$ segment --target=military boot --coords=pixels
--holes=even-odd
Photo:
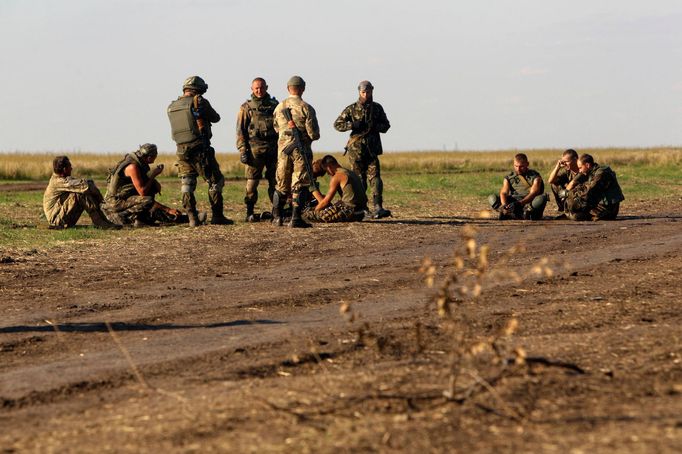
[[[212,215],[210,223],[213,225],[233,225],[234,221],[224,216],[224,215],[221,208],[220,210],[212,210]]]
[[[198,219],[198,215],[196,211],[197,210],[188,210],[187,214],[189,227],[193,227],[191,228],[197,227],[200,223]]]
[[[246,214],[245,221],[248,222],[256,222],[259,220],[254,213],[254,204],[252,203],[247,203],[246,206]]]
[[[313,226],[302,219],[301,214],[302,208],[298,205],[294,205],[292,208],[292,217],[288,225],[291,228],[309,228]]]
[[[283,214],[282,212],[286,201],[286,197],[281,192],[275,191],[273,195],[272,219],[272,223],[278,226],[283,226]]]
[[[94,227],[100,229],[121,229],[123,225],[116,224],[110,221],[104,214],[101,209],[96,209],[98,210],[93,210],[89,212]]]
[[[374,206],[373,219],[379,219],[391,216],[391,211],[383,208],[382,204],[382,200],[381,196],[376,196],[375,194],[374,199]]]

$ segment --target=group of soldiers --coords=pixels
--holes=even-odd
[[[350,168],[345,168],[330,154],[314,161],[311,146],[321,136],[315,109],[301,98],[307,85],[300,76],[292,76],[287,83],[288,97],[280,103],[269,94],[266,81],[259,77],[252,81],[250,98],[241,105],[237,116],[236,143],[246,176],[245,222],[269,221],[281,227],[289,217],[288,226],[295,228],[310,227],[313,222],[343,222],[360,221],[367,216],[379,219],[392,215],[383,206],[383,183],[381,178],[379,157],[383,152],[380,135],[388,131],[390,124],[381,105],[373,101],[373,85],[365,79],[358,84],[358,100],[344,109],[333,124],[338,132],[351,132],[344,154],[348,155]],[[220,116],[204,96],[209,87],[201,77],[191,76],[184,81],[182,94],[167,107],[173,140],[177,143],[177,164],[184,212],[164,205],[154,199],[162,189],[157,177],[163,170],[163,165],[152,166],[158,155],[157,145],[146,143],[134,152],[125,155],[108,173],[106,196],[102,195],[92,180],[74,178],[68,156],[57,156],[53,162],[53,173],[44,196],[43,207],[49,225],[56,229],[75,225],[83,211],[87,211],[96,227],[117,228],[131,224],[137,226],[173,223],[185,223],[192,227],[208,222],[219,225],[234,224],[223,212],[223,189],[225,181],[211,144],[212,124],[220,121]],[[562,217],[577,220],[614,219],[624,198],[613,170],[594,162],[592,156],[570,149],[565,151],[548,178]],[[541,219],[548,199],[541,175],[530,168],[526,154],[517,154],[514,159],[514,171],[505,176],[499,195],[491,195],[489,201],[492,208],[499,211],[499,219]],[[195,195],[199,175],[207,182],[211,216],[198,210]],[[255,213],[259,182],[264,176],[268,184],[268,196],[272,205],[271,211]],[[315,180],[326,174],[331,178],[327,194],[322,194]],[[372,190],[373,211],[369,209],[366,193],[369,186]]]
[[[244,201],[246,208],[245,222],[269,220],[280,226],[289,218],[288,226],[296,228],[311,227],[310,222],[345,222],[362,220],[366,215],[378,219],[390,216],[391,212],[383,208],[383,185],[380,173],[379,155],[383,153],[380,134],[389,130],[390,124],[381,105],[373,101],[373,85],[365,80],[358,85],[358,100],[344,109],[334,123],[334,128],[341,132],[351,131],[346,150],[351,169],[343,168],[333,156],[327,155],[313,162],[311,144],[321,136],[315,109],[301,98],[307,83],[299,76],[292,76],[287,83],[288,97],[280,103],[269,94],[266,81],[259,77],[252,81],[250,98],[240,106],[237,118],[237,145],[241,162],[245,165],[246,191]],[[123,158],[109,173],[106,196],[102,196],[92,180],[74,178],[68,156],[58,156],[53,163],[53,173],[44,197],[44,211],[50,226],[60,228],[74,226],[84,209],[89,213],[96,227],[115,228],[128,224],[139,226],[161,223],[188,223],[192,228],[206,222],[219,225],[234,224],[223,212],[223,188],[225,181],[211,144],[212,124],[220,121],[220,116],[204,96],[209,87],[201,77],[191,76],[183,84],[183,93],[166,108],[173,138],[177,145],[177,165],[181,184],[182,212],[163,205],[154,199],[162,188],[156,177],[164,170],[162,165],[151,167],[159,153],[155,144],[148,143]],[[211,216],[198,210],[195,195],[199,175],[207,182]],[[264,176],[268,183],[268,195],[272,205],[272,211],[254,213],[258,197],[258,183]],[[327,195],[321,193],[316,179],[326,174],[331,177]],[[369,209],[366,193],[368,186],[372,189],[373,210]],[[337,193],[341,200],[332,202]]]
[[[620,205],[624,197],[615,173],[610,167],[597,164],[590,154],[579,155],[574,149],[566,149],[553,168],[548,178],[559,212],[557,219],[570,219],[580,221],[612,220],[617,217]],[[499,212],[499,219],[517,219],[538,220],[543,218],[544,210],[549,198],[545,191],[542,176],[536,171],[529,168],[529,160],[525,154],[519,153],[514,156],[514,170],[504,177],[500,192],[489,196],[490,207]]]

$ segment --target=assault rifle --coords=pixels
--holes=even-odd
[[[304,163],[305,169],[310,181],[311,188],[315,189],[317,186],[312,169],[312,165],[307,154],[305,152],[301,138],[301,134],[298,128],[295,126],[290,129],[293,136],[293,141],[282,150],[285,155],[289,156],[293,153],[295,149],[298,149]],[[285,118],[288,122],[292,121],[292,116],[289,108],[283,108],[282,111]]]

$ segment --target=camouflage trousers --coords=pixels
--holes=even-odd
[[[260,180],[263,179],[263,172],[265,169],[265,178],[268,183],[268,195],[271,202],[274,193],[276,185],[277,162],[278,162],[276,149],[259,152],[253,152],[253,160],[251,165],[245,165],[245,176],[247,180],[246,187],[246,193],[244,201],[248,206],[250,204],[255,205],[258,199],[258,193],[257,188]]]
[[[222,214],[223,202],[223,197],[222,192],[225,181],[215,156],[215,150],[211,147],[206,147],[202,144],[190,146],[178,146],[177,156],[178,160],[176,164],[178,168],[178,175],[181,179],[182,185],[181,190],[183,207],[189,211],[196,211],[196,199],[194,195],[197,184],[197,177],[200,176],[208,183],[208,195],[209,201],[214,212],[219,210]]]
[[[57,227],[71,227],[76,225],[83,212],[86,211],[89,213],[98,212],[103,201],[102,194],[93,183],[86,192],[80,193],[69,193],[62,198],[60,210],[52,220],[49,220],[50,225]]]
[[[380,163],[378,157],[373,158],[366,154],[357,154],[357,152],[349,151],[349,161],[351,168],[361,179],[365,190],[367,190],[369,181],[369,186],[372,190],[373,202],[376,205],[383,205],[383,182],[380,173]]]
[[[138,219],[146,221],[153,221],[152,211],[154,204],[154,196],[141,196],[137,195],[128,197],[124,199],[108,198],[106,203],[102,208],[109,219],[113,222],[124,224],[131,224]]]
[[[560,198],[559,196],[559,192],[563,190],[565,190],[565,186],[556,185],[552,184],[551,187],[554,198],[557,205],[557,208],[559,212],[564,212],[565,210],[565,199]]]
[[[302,214],[303,219],[308,222],[332,223],[339,222],[350,222],[361,221],[364,216],[364,211],[360,211],[356,212],[353,207],[350,206],[341,201],[339,201],[319,211],[315,211],[312,207],[305,210]]]
[[[302,188],[306,188],[310,186],[310,181],[306,171],[302,155],[297,148],[291,155],[287,155],[279,151],[277,164],[276,179],[276,190],[282,194],[287,196],[293,193],[298,194]],[[312,163],[312,150],[307,146],[304,152]]]
[[[577,221],[584,221],[613,220],[617,217],[619,210],[619,203],[611,204],[607,205],[602,203],[597,204],[595,207],[590,207],[586,206],[585,202],[579,199],[571,197],[569,196],[566,201],[566,213],[568,218]]]

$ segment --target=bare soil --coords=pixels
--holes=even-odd
[[[674,206],[633,205],[614,222],[578,223],[567,221],[502,221],[460,217],[400,218],[349,225],[325,225],[301,231],[261,224],[197,228],[151,228],[134,237],[115,231],[107,241],[71,242],[45,250],[4,251],[0,271],[2,315],[0,332],[0,444],[4,452],[102,451],[165,452],[351,452],[377,451],[438,452],[680,452],[682,448],[682,318],[679,299],[682,286],[682,224]],[[445,274],[467,224],[478,229],[478,242],[490,245],[493,265],[513,244],[526,244],[526,251],[513,255],[507,267],[525,271],[546,257],[553,272],[551,277],[529,274],[522,282],[489,281],[477,303],[468,303],[472,333],[482,338],[493,335],[513,315],[520,321],[513,342],[539,361],[522,372],[494,381],[494,364],[479,364],[483,385],[464,399],[447,399],[449,360],[453,339],[443,326],[418,269],[422,257],[430,257]],[[350,322],[338,312],[342,303],[350,303],[356,321]]]

